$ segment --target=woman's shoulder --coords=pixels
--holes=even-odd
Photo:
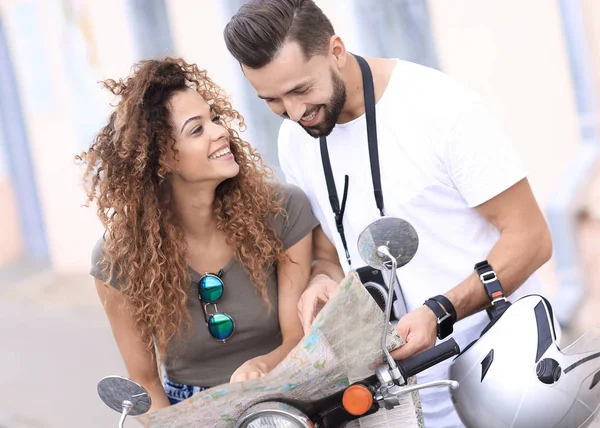
[[[306,193],[298,186],[294,184],[290,183],[283,182],[279,182],[275,184],[278,189],[282,199],[284,209],[290,205],[306,205],[310,206],[310,202],[308,197]]]
[[[94,266],[98,264],[103,260],[104,256],[105,236],[101,236],[96,242],[92,250],[91,257],[91,262],[92,266]]]
[[[107,239],[105,234],[96,241],[96,242],[92,250],[91,257],[91,262],[90,275],[103,281],[107,281],[108,280],[110,268],[104,257],[104,249],[106,245],[106,241]],[[110,283],[110,285],[117,289],[121,289],[115,278],[113,278]]]
[[[284,213],[275,216],[273,225],[279,237],[283,242],[286,249],[292,246],[319,224],[312,210],[309,199],[304,191],[299,187],[293,184],[287,183],[277,183],[282,200],[282,206]]]

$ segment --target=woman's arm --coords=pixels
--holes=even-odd
[[[263,376],[277,366],[298,343],[303,336],[303,329],[299,318],[297,306],[300,298],[308,283],[311,269],[312,249],[312,233],[308,233],[305,237],[288,249],[285,254],[290,258],[284,262],[278,263],[278,302],[279,322],[282,334],[282,344],[270,353],[251,359],[238,368],[231,377],[231,382],[236,382]]]
[[[110,323],[114,336],[127,370],[129,377],[143,386],[148,392],[152,400],[151,410],[157,410],[161,408],[168,407],[170,403],[166,395],[159,376],[154,352],[149,351],[146,344],[142,341],[141,334],[127,306],[126,300],[122,293],[97,278],[95,282],[97,291]]]

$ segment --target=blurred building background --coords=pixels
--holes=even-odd
[[[111,99],[97,81],[127,76],[135,60],[178,55],[206,70],[231,95],[235,106],[247,119],[248,129],[244,136],[278,172],[276,137],[280,120],[258,99],[225,48],[221,30],[244,0],[0,0],[0,322],[0,427],[106,427],[116,419],[95,396],[95,384],[104,374],[125,373],[88,273],[91,249],[103,231],[92,206],[86,209],[80,171],[72,157],[87,148],[108,115]],[[552,229],[556,255],[541,271],[550,298],[568,335],[600,323],[600,284],[593,269],[600,259],[600,185],[598,109],[600,98],[600,5],[597,0],[317,0],[350,50],[368,56],[398,57],[438,68],[479,92],[496,112],[529,168],[531,185]]]

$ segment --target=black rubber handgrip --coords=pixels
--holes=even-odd
[[[460,348],[453,338],[452,338],[432,348],[422,352],[402,361],[397,361],[398,366],[404,378],[406,379],[415,375],[447,359],[460,353]]]

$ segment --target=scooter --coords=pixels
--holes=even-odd
[[[374,375],[354,383],[331,395],[317,400],[303,400],[284,398],[273,398],[253,404],[243,411],[235,423],[235,428],[275,428],[279,427],[302,428],[343,428],[350,422],[377,412],[383,408],[391,410],[399,406],[404,396],[420,389],[439,387],[459,388],[458,382],[453,380],[441,380],[418,384],[409,384],[408,379],[447,359],[460,354],[460,349],[454,339],[450,339],[428,350],[402,361],[394,361],[387,348],[388,325],[384,325],[381,346],[386,362],[375,369]],[[385,319],[389,321],[394,299],[396,269],[405,265],[414,257],[418,247],[418,237],[414,228],[406,221],[392,217],[383,217],[374,221],[363,230],[358,239],[358,250],[365,263],[383,273],[388,292],[385,302]],[[150,409],[151,399],[146,390],[134,381],[118,376],[108,376],[98,383],[98,394],[107,406],[122,414],[118,426],[122,428],[126,417],[144,414]]]

